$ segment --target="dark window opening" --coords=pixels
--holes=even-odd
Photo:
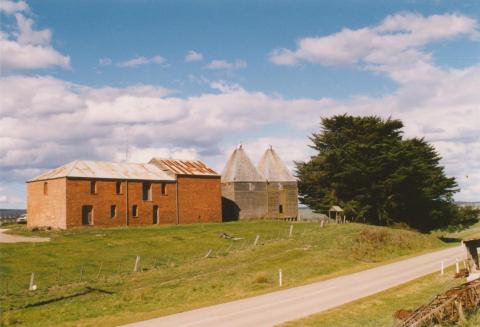
[[[156,204],[154,207],[153,205],[153,224],[158,224],[159,208]]]
[[[161,186],[161,194],[163,195],[167,195],[167,185],[164,183],[162,183]]]
[[[121,181],[117,181],[116,184],[116,194],[121,194],[122,192],[122,183]]]
[[[85,205],[83,206],[82,207],[82,224],[85,225],[93,225],[93,206],[89,205]]]
[[[116,205],[111,205],[110,212],[110,216],[111,218],[115,218],[116,216]]]
[[[138,209],[137,205],[133,205],[132,208],[132,216],[134,217],[138,217]]]
[[[91,182],[90,180],[90,193],[93,194],[97,194],[97,185],[96,181],[92,180]]]
[[[152,187],[151,183],[147,182],[144,182],[143,185],[143,200],[146,201],[151,201],[152,199]]]
[[[279,205],[279,213],[282,214],[283,212],[283,205]]]
[[[48,182],[44,182],[43,187],[43,193],[44,195],[48,195]]]

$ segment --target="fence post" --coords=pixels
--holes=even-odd
[[[457,275],[459,272],[459,261],[457,257],[456,260],[456,264],[455,262],[456,270]]]
[[[99,268],[99,270],[97,274],[97,277],[96,278],[98,279],[101,273],[102,268],[103,266],[103,262],[101,262],[101,264]]]
[[[29,291],[35,291],[37,289],[37,285],[35,283],[35,275],[33,271],[31,274],[29,287]]]
[[[82,282],[84,270],[84,266],[81,267],[80,276],[80,282]]]
[[[205,258],[209,258],[212,252],[212,248],[211,250],[210,248],[204,257]]]
[[[134,272],[139,272],[140,270],[140,256],[136,256],[135,264],[134,269],[133,273]]]
[[[279,269],[279,273],[278,271],[279,277],[279,287],[282,287],[283,283],[282,269]]]
[[[441,275],[444,275],[444,262],[442,259],[441,264]]]
[[[324,226],[324,221],[322,218],[320,226],[322,229]]]
[[[292,237],[293,229],[293,225],[294,224],[290,225],[289,236],[290,239]]]
[[[259,240],[260,236],[261,235],[256,235],[256,237],[254,241],[253,246],[256,246]]]

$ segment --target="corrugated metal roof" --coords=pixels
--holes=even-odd
[[[176,175],[190,175],[213,176],[219,176],[219,174],[215,171],[202,162],[198,160],[184,160],[172,159],[152,158],[149,163],[156,165],[160,168],[168,171]]]
[[[234,150],[232,154],[228,160],[222,172],[222,182],[266,182],[265,178],[260,174],[251,161],[248,156],[244,151],[242,145]]]
[[[55,169],[46,172],[28,181],[34,181],[66,177],[90,178],[94,178],[140,180],[174,181],[175,179],[153,164],[133,163],[121,163],[98,161],[89,161],[77,160]]]
[[[266,150],[260,161],[258,165],[258,171],[270,182],[294,182],[298,180],[293,176],[277,154],[271,146],[270,148]]]

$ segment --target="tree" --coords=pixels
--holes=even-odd
[[[384,120],[375,116],[359,117],[341,115],[321,119],[322,130],[318,133],[314,133],[310,138],[317,153],[307,162],[296,162],[301,202],[318,211],[324,211],[336,203],[344,208],[347,215],[361,221],[379,225],[389,225],[393,223],[405,223],[414,228],[424,231],[449,226],[458,219],[458,211],[453,202],[453,194],[458,191],[457,184],[454,178],[446,177],[443,167],[439,165],[440,157],[433,147],[422,138],[403,139],[402,134],[403,122],[391,118]]]

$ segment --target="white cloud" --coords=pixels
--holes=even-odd
[[[15,14],[16,19],[19,32],[17,42],[23,45],[45,45],[50,43],[51,39],[51,31],[47,29],[42,30],[38,31],[33,30],[32,25],[33,27],[33,19],[27,18],[21,14]]]
[[[237,60],[234,62],[229,62],[225,60],[213,60],[205,66],[206,69],[217,70],[231,70],[242,69],[247,67],[247,63],[243,60]]]
[[[17,1],[3,0],[1,1],[0,2],[0,12],[3,12],[7,14],[13,14],[17,12],[27,11],[30,9],[29,8],[28,4],[24,1]]]
[[[433,42],[450,39],[460,36],[466,36],[475,37],[479,35],[476,21],[469,17],[457,14],[434,15],[426,17],[418,14],[408,13],[399,13],[385,18],[379,25],[354,30],[345,28],[335,34],[319,37],[306,37],[299,40],[295,50],[291,50],[282,48],[273,50],[269,56],[271,62],[280,65],[293,65],[301,61],[306,61],[326,65],[358,65],[366,69],[388,74],[392,79],[401,82],[407,82],[415,79],[419,76],[429,76],[435,78],[438,74],[438,70],[432,63],[432,56],[422,51],[422,47]]]
[[[386,67],[388,76],[399,82],[397,90],[381,97],[359,96],[344,101],[325,98],[300,98],[286,99],[281,96],[246,90],[239,85],[221,81],[200,80],[214,90],[195,96],[181,97],[170,90],[152,85],[138,85],[122,88],[107,87],[97,88],[71,83],[49,76],[12,76],[0,78],[0,179],[18,184],[46,169],[55,167],[75,159],[123,160],[128,142],[131,161],[145,161],[152,156],[167,156],[202,159],[220,171],[235,142],[243,142],[255,161],[268,144],[272,144],[292,169],[292,160],[303,160],[309,156],[307,135],[317,130],[320,117],[346,113],[357,115],[377,115],[402,119],[405,124],[405,135],[424,137],[433,144],[441,154],[448,174],[457,177],[462,187],[459,199],[478,200],[480,180],[480,129],[480,94],[477,89],[480,84],[480,65],[458,69],[450,69],[434,66],[431,55],[420,52],[421,48],[399,46],[397,55],[416,60],[412,62],[420,71],[410,71],[396,61],[390,62],[388,57],[377,59]],[[407,14],[384,20],[380,34],[395,30],[400,35],[405,32],[396,30],[401,26],[417,30],[421,24],[429,24],[431,19],[422,17],[415,21]],[[465,24],[450,26],[452,31],[469,30]],[[401,17],[408,19],[413,25],[403,25]],[[275,135],[269,135],[273,126],[277,126]],[[357,60],[368,69],[364,59]],[[450,31],[436,31],[438,36]],[[278,130],[287,134],[278,137]]]
[[[70,68],[70,58],[61,54],[50,45],[51,37],[51,31],[48,29],[37,31],[32,28],[34,23],[32,19],[28,18],[18,12],[15,16],[18,30],[10,33],[0,33],[0,67],[2,71],[46,68],[56,66],[66,68]],[[6,2],[4,11],[8,13],[13,13],[21,10],[16,8],[23,8],[19,1],[15,7],[10,2]]]
[[[203,56],[201,53],[191,50],[186,54],[185,59],[185,61],[188,62],[192,62],[199,61],[203,60]]]
[[[112,64],[112,59],[108,57],[104,57],[99,59],[98,64],[100,66],[108,66]]]
[[[120,67],[128,68],[132,68],[143,65],[152,64],[163,64],[167,61],[161,56],[158,55],[153,57],[149,58],[142,56],[131,59],[117,64]]]

